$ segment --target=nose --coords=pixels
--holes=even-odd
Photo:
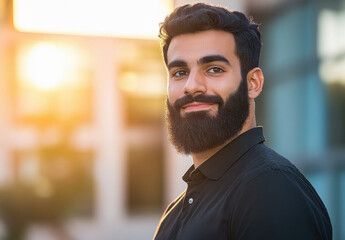
[[[194,71],[191,71],[185,84],[184,89],[184,94],[186,95],[190,95],[194,96],[206,93],[207,88],[206,88],[204,76],[197,71],[193,72]]]

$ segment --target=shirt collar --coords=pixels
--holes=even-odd
[[[194,169],[194,165],[190,167],[188,171],[183,175],[183,180],[187,182],[188,181],[193,180],[192,175],[196,172],[200,171],[204,176],[212,180],[218,180],[238,159],[250,149],[257,144],[265,141],[263,134],[263,127],[255,127],[243,133],[237,137],[223,148],[217,152],[210,158],[203,163],[196,169]]]

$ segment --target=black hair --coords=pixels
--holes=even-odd
[[[235,39],[235,52],[239,59],[241,64],[241,68],[242,78],[245,79],[248,72],[252,69],[259,66],[259,61],[261,46],[261,35],[259,31],[259,25],[254,22],[243,13],[236,11],[230,11],[222,7],[200,3],[195,4],[188,4],[177,8],[169,15],[165,19],[160,25],[159,37],[161,40],[161,44],[165,63],[167,64],[167,53],[171,40],[175,37],[179,35],[204,31],[209,30],[222,30],[233,34]]]

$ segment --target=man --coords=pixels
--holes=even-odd
[[[168,240],[172,239],[189,240],[215,239],[250,240],[285,240],[332,239],[332,228],[326,208],[310,183],[289,161],[264,145],[264,139],[261,127],[256,127],[255,114],[255,100],[262,91],[264,79],[262,71],[258,66],[261,44],[261,38],[257,25],[240,12],[230,11],[223,8],[204,4],[182,6],[169,15],[161,25],[160,31],[163,53],[169,76],[168,83],[167,118],[171,141],[179,152],[192,155],[194,165],[182,177],[188,186],[185,192],[169,205],[162,217],[154,237],[157,240]]]

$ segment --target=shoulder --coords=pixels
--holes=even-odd
[[[263,144],[259,144],[251,148],[240,160],[239,158],[237,169],[240,173],[238,175],[239,179],[236,179],[243,184],[250,184],[251,181],[254,181],[253,185],[258,178],[263,180],[271,181],[275,179],[281,181],[288,179],[295,183],[296,181],[303,185],[311,185],[308,181],[300,171],[287,159],[276,152],[270,148]]]
[[[264,144],[258,144],[249,151],[247,152],[246,157],[246,158],[250,159],[251,164],[258,165],[262,168],[270,169],[274,169],[286,171],[293,173],[299,172],[295,166],[287,159]]]
[[[288,168],[282,167],[277,168],[269,166],[243,180],[242,185],[243,192],[238,193],[244,197],[249,198],[253,198],[257,201],[263,200],[268,201],[275,203],[280,199],[279,205],[282,206],[286,204],[292,205],[293,201],[302,200],[307,202],[312,201],[318,200],[319,198],[316,192],[312,186],[306,178],[297,170],[292,170]]]
[[[307,204],[318,205],[323,211],[327,211],[317,193],[311,184],[299,170],[287,159],[277,153],[273,150],[261,144],[261,146],[253,150],[250,154],[255,155],[255,160],[250,163],[250,171],[245,172],[242,177],[238,194],[240,200],[243,197],[257,200],[256,202],[260,203],[260,200],[267,202],[274,205],[279,201],[279,206],[284,206],[284,204],[292,206],[295,202],[299,202],[299,206]]]
[[[253,149],[249,154],[255,156],[255,162],[251,161],[251,171],[248,171],[242,179],[236,195],[236,200],[232,209],[231,220],[233,228],[239,231],[238,234],[246,234],[247,239],[272,239],[271,236],[275,236],[275,239],[318,239],[319,236],[323,236],[323,239],[329,239],[331,228],[329,217],[325,207],[315,190],[309,182],[298,170],[292,163],[272,150],[263,145],[258,148]],[[251,233],[261,234],[263,238],[251,238]],[[248,229],[244,232],[240,232],[241,229]],[[285,234],[286,237],[280,238]]]

